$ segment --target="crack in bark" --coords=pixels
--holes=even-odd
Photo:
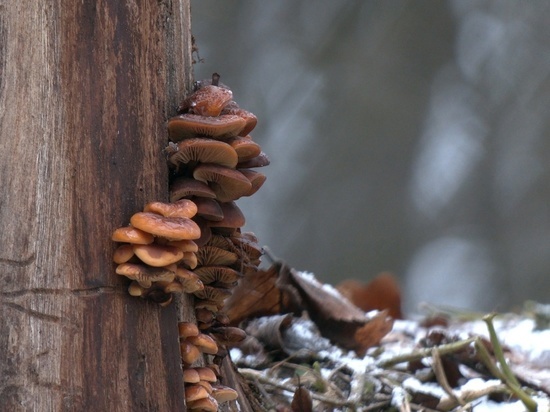
[[[3,264],[11,266],[23,267],[28,266],[33,263],[36,259],[36,257],[35,253],[34,253],[29,256],[25,258],[20,259],[0,258],[0,264]]]

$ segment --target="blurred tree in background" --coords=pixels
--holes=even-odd
[[[262,242],[297,269],[314,272],[323,281],[334,283],[346,278],[368,279],[387,269],[401,277],[407,309],[412,312],[420,301],[484,310],[509,309],[529,298],[547,302],[550,279],[550,114],[550,2],[449,0],[335,1],[280,0],[276,2],[200,0],[192,2],[192,28],[204,62],[195,64],[195,78],[205,78],[218,70],[242,106],[255,112],[260,122],[253,135],[273,161],[264,171],[269,179],[253,200],[241,199],[239,203],[248,219],[246,229],[256,232]]]

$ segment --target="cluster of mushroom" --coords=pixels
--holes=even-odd
[[[124,243],[115,250],[114,261],[118,264],[116,272],[131,279],[129,293],[166,305],[172,301],[172,293],[194,293],[196,324],[185,322],[179,323],[180,345],[184,374],[186,401],[189,410],[217,411],[218,403],[236,399],[237,391],[219,384],[219,365],[230,347],[243,340],[246,335],[241,329],[228,326],[229,320],[223,312],[224,300],[231,296],[231,290],[242,276],[257,272],[262,252],[253,233],[240,231],[245,223],[245,218],[235,202],[238,198],[254,194],[265,181],[266,176],[252,169],[270,164],[269,160],[249,134],[258,121],[253,114],[240,108],[232,99],[232,92],[225,86],[218,83],[219,76],[214,74],[211,81],[196,82],[196,91],[182,102],[177,116],[169,119],[168,128],[170,143],[165,150],[171,171],[170,192],[170,203],[153,202],[148,204],[143,211],[132,216],[130,226],[116,229],[112,240]],[[206,360],[207,367],[196,366]]]
[[[191,366],[195,363],[204,355],[214,355],[218,353],[218,346],[215,340],[209,335],[202,333],[198,328],[196,324],[188,322],[180,322],[178,325],[182,360],[184,368],[183,375],[185,390],[186,405],[189,410],[217,411],[219,403],[237,399],[238,395],[235,390],[226,386],[220,384],[218,378],[220,374],[219,367],[212,363],[207,366],[197,367]]]
[[[197,256],[198,246],[194,240],[200,238],[201,234],[199,226],[191,219],[197,212],[197,207],[191,200],[183,199],[177,202],[171,203],[153,202],[146,205],[143,212],[139,212],[133,215],[130,220],[130,226],[122,227],[115,230],[112,236],[113,241],[123,243],[114,251],[113,260],[117,264],[116,273],[132,280],[128,290],[131,295],[144,297],[152,300],[164,306],[171,302],[173,292],[193,293],[204,287],[197,275],[189,270],[197,267]]]

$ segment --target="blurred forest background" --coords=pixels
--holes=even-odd
[[[195,65],[195,79],[208,78],[216,70],[233,90],[236,102],[257,115],[260,121],[252,135],[271,159],[271,165],[261,170],[269,179],[255,197],[238,201],[248,220],[245,229],[255,232],[262,243],[296,269],[313,272],[322,281],[334,284],[349,277],[367,281],[381,271],[391,271],[400,278],[407,313],[415,312],[420,301],[476,310],[509,310],[529,299],[550,303],[550,28],[550,1],[324,0],[192,0],[192,29],[203,62]]]

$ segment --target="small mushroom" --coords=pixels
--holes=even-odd
[[[181,341],[180,344],[180,352],[182,360],[184,364],[191,365],[201,357],[201,353],[199,349],[194,345],[187,341]]]
[[[212,385],[213,390],[211,395],[215,398],[218,403],[221,403],[235,400],[239,397],[237,391],[229,387],[221,385]]]
[[[203,412],[214,412],[218,411],[219,406],[216,400],[212,396],[208,395],[204,398],[193,401],[188,401],[186,400],[187,406],[190,411],[194,411],[195,410]]]
[[[200,382],[200,378],[199,374],[196,370],[195,368],[188,368],[183,370],[183,379],[185,383],[196,383]]]
[[[222,211],[223,215],[223,219],[219,221],[208,222],[209,227],[222,228],[230,228],[234,229],[239,228],[245,225],[245,218],[242,212],[235,202],[232,201],[228,202],[220,203],[220,207]]]
[[[202,87],[182,102],[179,109],[180,112],[186,111],[204,116],[219,116],[222,111],[232,99],[233,95],[231,90],[211,84]]]
[[[198,260],[195,252],[184,252],[182,260],[183,264],[184,264],[190,269],[194,269],[196,268],[198,264]]]
[[[138,258],[143,262],[154,267],[163,267],[179,261],[184,257],[184,252],[174,246],[165,245],[161,245],[153,243],[148,245],[133,245],[133,251]]]
[[[215,199],[207,198],[197,198],[199,197],[193,199],[197,206],[197,215],[203,217],[209,221],[221,221],[224,217],[222,209],[219,204]]]
[[[193,253],[198,251],[198,245],[193,240],[185,239],[184,240],[174,241],[170,241],[166,243],[167,245],[176,247],[185,253],[186,252],[193,252]]]
[[[174,202],[180,199],[191,196],[195,196],[205,198],[210,198],[214,199],[216,195],[212,189],[204,182],[199,181],[188,177],[178,177],[173,182],[170,187],[170,201]]]
[[[270,164],[270,160],[264,152],[262,152],[257,156],[249,160],[241,162],[238,163],[236,167],[238,169],[246,169],[251,168],[262,167],[266,166]]]
[[[216,354],[218,351],[218,347],[214,339],[207,335],[201,333],[196,336],[189,336],[186,340],[192,344],[198,347],[201,352],[209,354]]]
[[[236,200],[251,190],[252,185],[248,179],[243,174],[236,170],[214,164],[200,164],[193,170],[193,177],[198,180],[207,183],[215,193],[217,199],[221,202],[226,202]]]
[[[131,226],[118,228],[114,231],[112,236],[112,240],[116,242],[122,242],[136,244],[149,244],[153,242],[154,238],[151,234]]]
[[[209,395],[206,389],[203,387],[199,385],[194,384],[192,385],[187,385],[185,388],[185,398],[187,403],[188,403],[202,399],[208,397]]]
[[[133,215],[130,221],[133,226],[146,232],[156,236],[160,236],[172,240],[197,239],[201,236],[200,229],[194,221],[188,218],[178,217],[165,217],[154,213],[146,212],[140,212]]]
[[[121,245],[114,251],[113,256],[113,261],[118,264],[124,263],[130,260],[134,255],[133,248],[131,244],[124,244],[122,245]]]
[[[222,115],[215,117],[209,117],[187,113],[170,118],[168,122],[169,139],[174,142],[178,142],[184,139],[193,138],[199,136],[208,137],[216,139],[226,139],[237,136],[246,127],[246,120],[239,116],[235,115]]]
[[[180,266],[176,270],[175,275],[178,281],[182,284],[183,288],[186,293],[192,293],[203,289],[204,285],[200,279],[195,273]]]
[[[179,338],[181,339],[185,339],[191,336],[196,336],[200,333],[198,328],[197,325],[191,322],[179,322],[178,324],[178,328]]]
[[[250,160],[260,155],[261,151],[261,147],[248,136],[246,137],[242,137],[238,136],[229,140],[228,142],[235,151],[238,158],[239,163]]]
[[[197,207],[195,203],[190,200],[186,199],[182,199],[171,203],[155,202],[148,203],[144,208],[144,212],[150,212],[159,214],[166,217],[175,217],[192,218],[197,212]]]
[[[150,267],[145,265],[128,263],[124,263],[117,266],[116,273],[137,281],[142,287],[147,288],[151,287],[152,282],[161,281],[172,281],[175,277],[175,273],[164,268]]]
[[[266,176],[263,174],[254,170],[246,169],[240,169],[239,171],[249,180],[252,186],[250,191],[249,191],[243,196],[251,196],[259,190],[266,180]]]
[[[188,164],[193,164],[198,162],[203,163],[212,163],[221,165],[232,168],[235,168],[239,159],[236,150],[231,146],[224,142],[216,140],[204,138],[191,138],[180,141],[177,145],[177,150],[170,154],[168,158],[169,163],[177,170],[183,165]]]
[[[213,369],[209,367],[198,367],[194,369],[197,371],[201,381],[204,381],[213,383],[217,381],[217,376]]]
[[[243,129],[239,134],[239,136],[246,136],[256,127],[257,123],[257,118],[254,114],[250,112],[240,108],[233,100],[222,110],[221,114],[229,114],[236,115],[242,118],[246,121],[245,127]]]

